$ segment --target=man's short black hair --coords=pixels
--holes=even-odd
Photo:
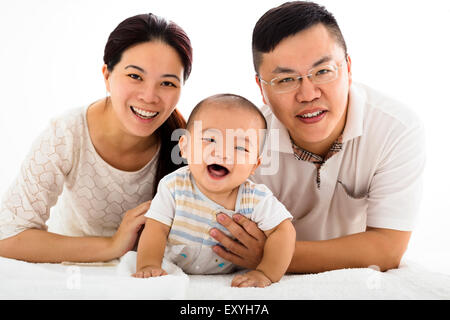
[[[262,54],[273,51],[278,44],[284,39],[306,29],[318,24],[323,24],[334,37],[344,50],[347,57],[347,47],[344,39],[336,20],[332,14],[326,10],[326,8],[313,2],[301,1],[294,1],[292,2],[287,2],[266,12],[257,22],[253,31],[252,46],[254,67],[257,74],[259,73],[259,68],[262,62]]]

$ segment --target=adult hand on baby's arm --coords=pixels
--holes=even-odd
[[[118,229],[115,234],[111,238],[111,244],[115,251],[115,257],[120,257],[135,247],[136,242],[139,236],[139,233],[146,221],[145,213],[147,212],[151,204],[151,201],[147,201],[134,208],[127,211],[124,215],[121,223]]]
[[[252,221],[239,214],[235,214],[232,219],[225,214],[219,214],[217,217],[219,223],[229,230],[236,240],[233,240],[219,230],[214,228],[210,232],[211,236],[221,243],[227,250],[225,250],[219,246],[214,246],[213,249],[216,254],[232,263],[248,269],[255,269],[261,261],[263,255],[264,247],[266,240],[266,236],[263,231],[258,228],[255,222]]]
[[[161,267],[155,266],[146,266],[142,268],[139,271],[131,275],[134,277],[137,278],[145,278],[162,276],[167,275],[167,272],[163,269]]]

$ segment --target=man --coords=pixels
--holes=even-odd
[[[310,273],[344,268],[377,266],[382,270],[397,268],[406,249],[420,204],[425,153],[423,127],[414,114],[402,105],[365,86],[352,83],[351,62],[344,39],[334,17],[323,7],[311,2],[294,1],[270,10],[260,18],[253,31],[253,56],[257,82],[265,105],[262,110],[269,126],[269,134],[266,157],[278,170],[272,174],[264,174],[262,167],[254,177],[255,182],[266,184],[291,213],[297,234],[297,241],[289,272]],[[227,249],[217,246],[213,249],[222,257],[244,267],[253,267],[261,259],[265,238],[257,227],[244,217],[237,215],[232,219],[220,214],[217,219],[238,239],[233,241],[218,230],[212,229],[210,234]],[[272,139],[276,131],[280,139]],[[390,76],[396,76],[395,69]]]

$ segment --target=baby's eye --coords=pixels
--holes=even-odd
[[[215,139],[211,138],[203,137],[202,140],[206,142],[215,143],[216,142]]]
[[[139,75],[135,74],[128,74],[128,78],[129,77],[135,80],[142,80],[142,79]]]
[[[244,147],[240,146],[236,146],[236,150],[247,152],[249,151]]]

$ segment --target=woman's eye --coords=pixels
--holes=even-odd
[[[204,138],[206,137],[202,138],[203,141],[213,143],[215,142],[215,139],[211,138]]]
[[[139,75],[135,74],[129,74],[128,76],[133,79],[136,80],[142,80],[142,79]]]
[[[163,81],[161,85],[165,87],[172,87],[177,88],[177,87],[173,82],[167,81]]]

